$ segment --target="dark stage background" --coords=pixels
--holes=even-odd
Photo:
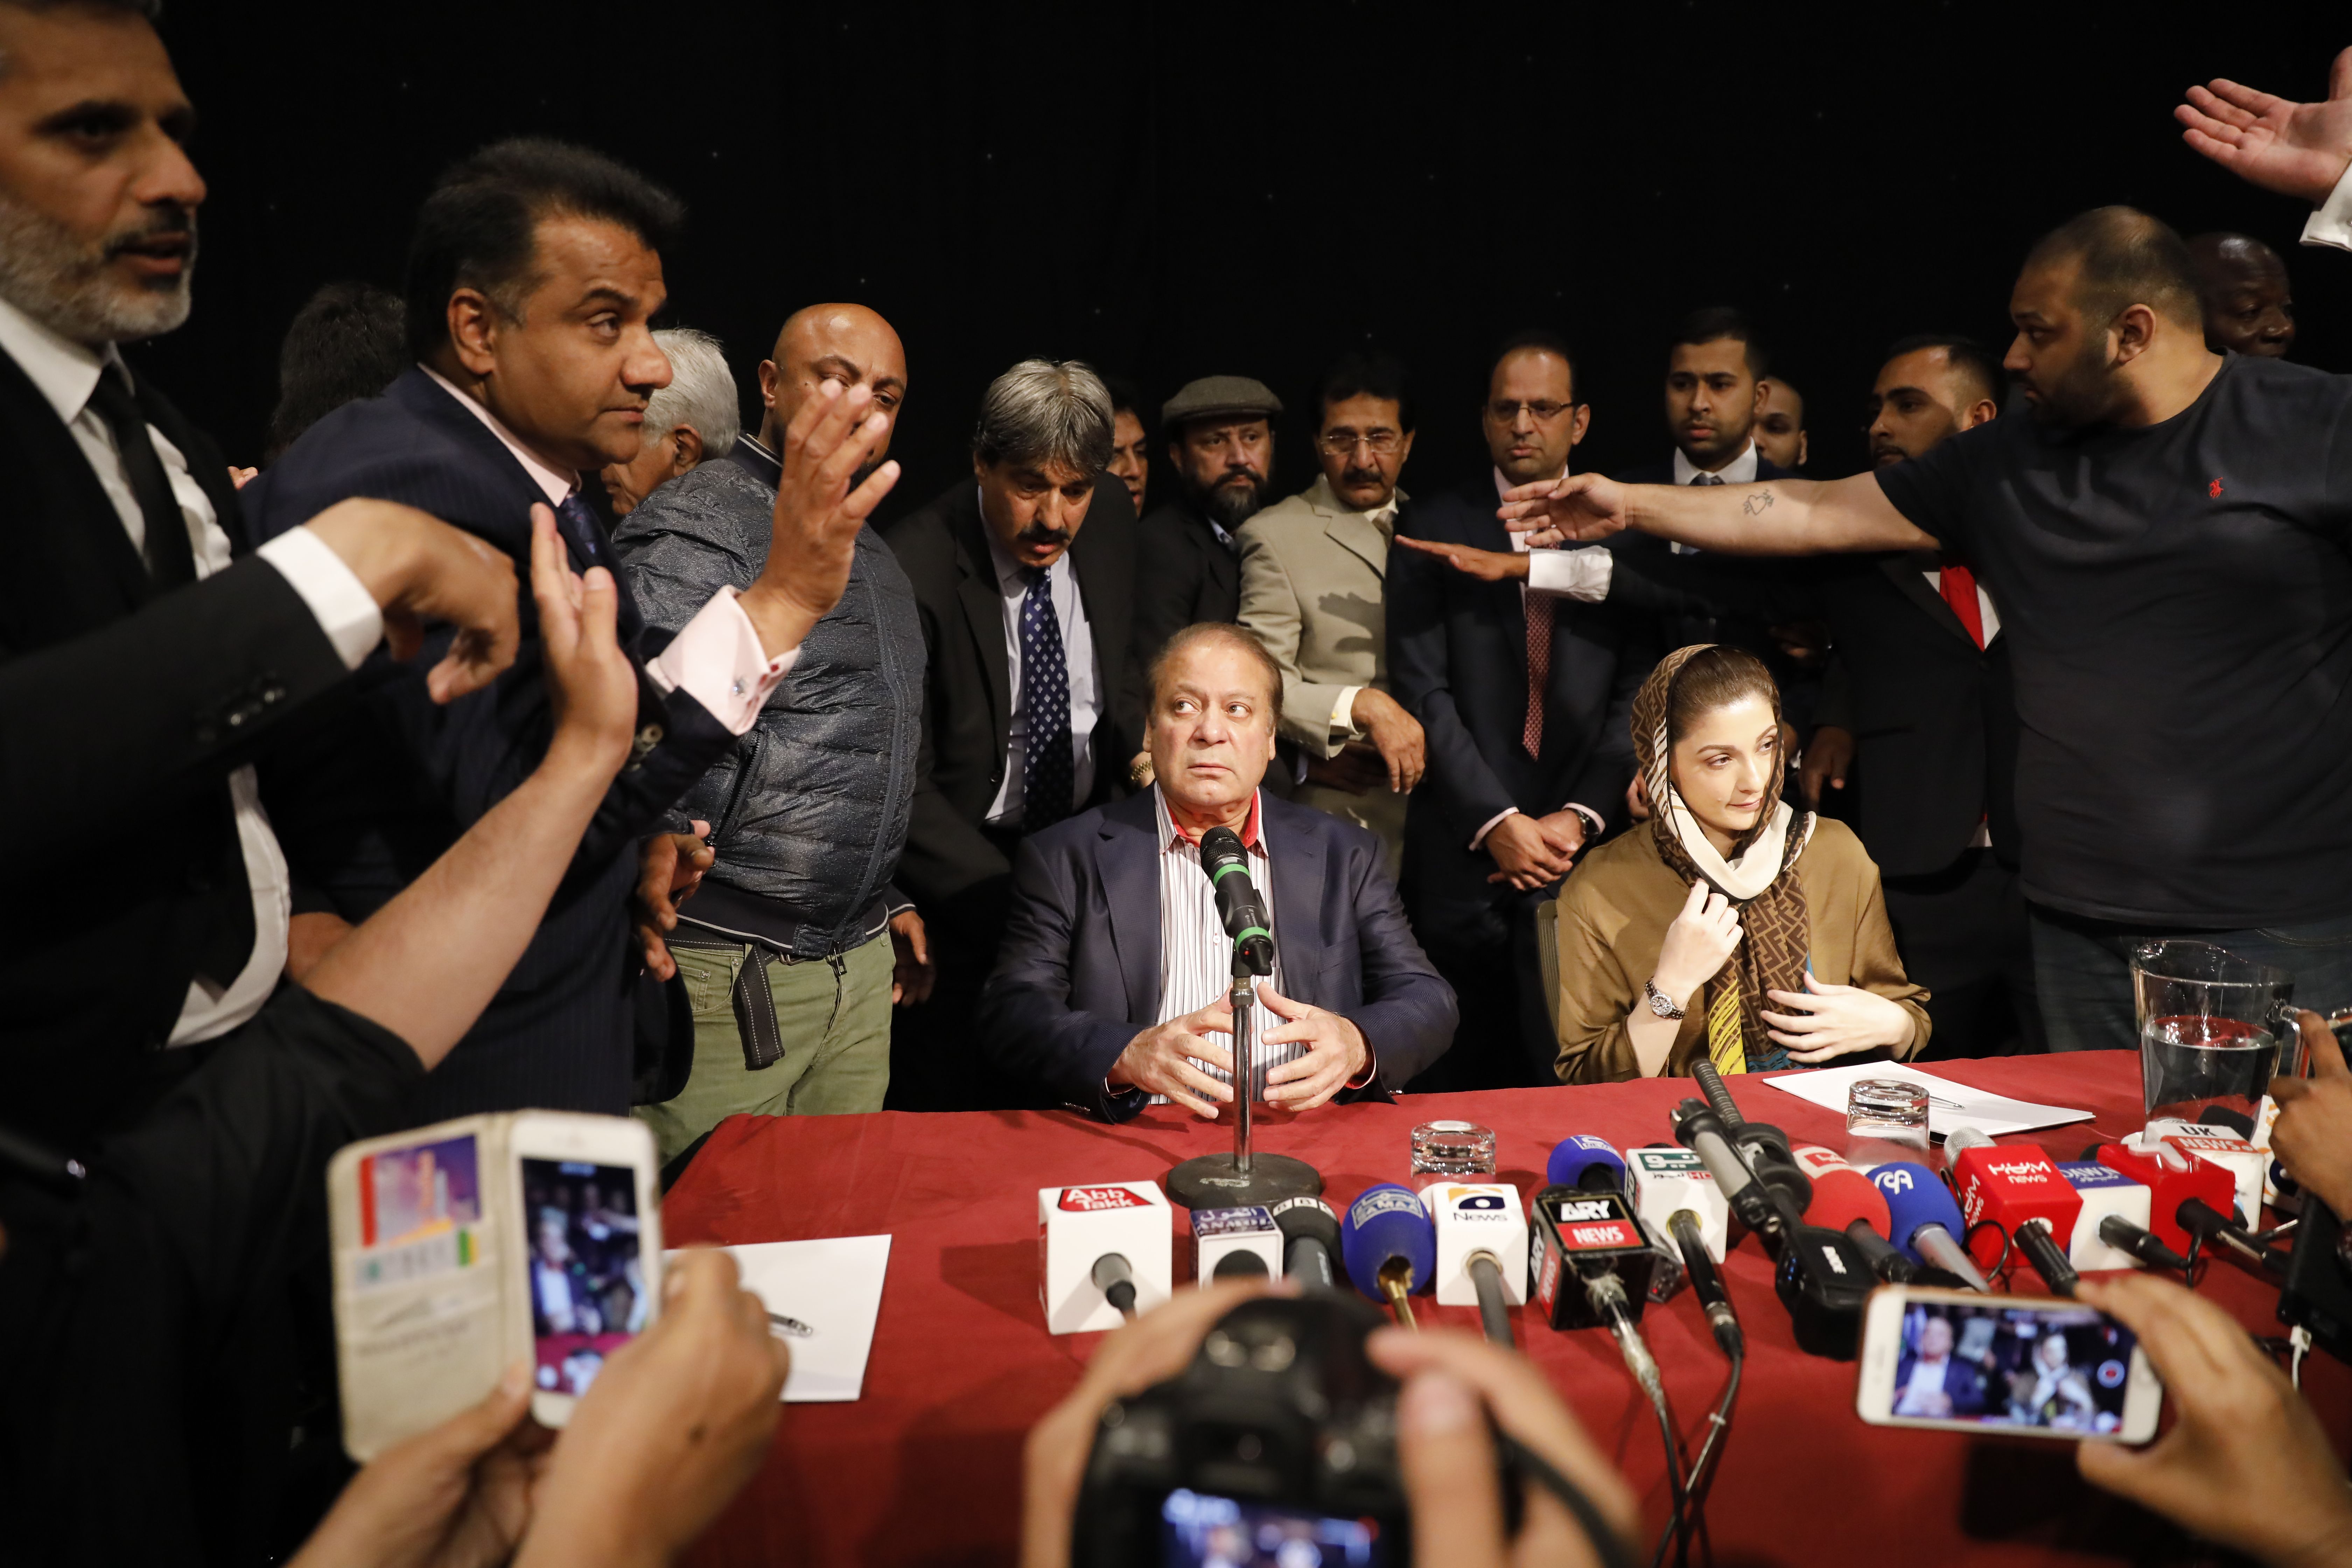
[[[1407,489],[1452,484],[1484,464],[1475,416],[1487,350],[1512,328],[1553,324],[1576,342],[1594,426],[1576,466],[1605,470],[1664,455],[1659,389],[1666,334],[1685,309],[1724,301],[1751,310],[1808,404],[1817,475],[1860,468],[1859,408],[1884,345],[1917,329],[1958,329],[2005,346],[2007,287],[2032,237],[2082,207],[2127,201],[2192,232],[2231,226],[2263,237],[2287,256],[2304,320],[2295,358],[2352,369],[2352,257],[2295,247],[2304,209],[2240,184],[2185,149],[2168,115],[2186,84],[2222,74],[2302,100],[2324,96],[2328,58],[2352,37],[2343,5],[2237,5],[2148,26],[2110,7],[1931,4],[1835,10],[1843,25],[1806,24],[1807,7],[1715,5],[930,7],[544,4],[208,7],[176,0],[164,30],[203,120],[195,152],[211,185],[192,324],[143,351],[145,362],[241,463],[258,454],[284,326],[317,284],[352,276],[398,287],[409,215],[436,170],[487,139],[535,131],[591,142],[671,185],[691,205],[690,233],[668,261],[672,321],[719,333],[755,413],[754,368],[789,310],[827,297],[868,302],[899,327],[913,383],[894,452],[908,468],[892,514],[957,480],[976,396],[990,376],[1025,355],[1078,356],[1139,383],[1150,408],[1195,374],[1254,374],[1291,404],[1276,479],[1282,494],[1305,486],[1316,375],[1342,347],[1372,341],[1406,358],[1423,405]]]

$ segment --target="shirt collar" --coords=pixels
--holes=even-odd
[[[756,437],[747,432],[739,434],[737,444],[728,456],[760,478],[772,489],[781,488],[781,458]]]
[[[551,505],[559,506],[576,492],[580,484],[577,474],[564,474],[547,466],[516,437],[487,407],[427,365],[420,364],[419,368],[473,415],[496,436],[523,467],[527,474],[546,495]]]
[[[1408,498],[1400,486],[1392,489],[1390,500],[1380,507],[1360,510],[1349,507],[1336,495],[1327,474],[1318,478],[1305,497],[1310,506],[1342,516],[1360,518],[1384,529],[1391,528],[1399,508]]]
[[[71,424],[86,407],[103,371],[110,364],[121,367],[127,382],[130,374],[112,342],[95,348],[70,339],[5,299],[0,299],[0,350],[5,350],[66,424]]]
[[[1751,438],[1743,447],[1742,451],[1722,468],[1714,472],[1727,484],[1748,484],[1756,479],[1758,468],[1758,452]],[[1674,484],[1686,487],[1701,470],[1676,447],[1673,458]]]
[[[1186,831],[1174,818],[1164,794],[1156,782],[1153,786],[1155,802],[1158,804],[1162,853],[1171,851],[1180,843],[1193,848],[1198,848],[1199,837]],[[1254,792],[1248,815],[1240,831],[1244,847],[1255,853],[1264,854],[1260,839],[1260,809],[1262,792]]]

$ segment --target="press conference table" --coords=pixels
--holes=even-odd
[[[895,1241],[861,1400],[789,1406],[764,1468],[692,1554],[693,1563],[782,1565],[1009,1563],[1016,1554],[1023,1434],[1074,1385],[1102,1335],[1048,1336],[1038,1302],[1037,1188],[1160,1177],[1178,1160],[1231,1146],[1229,1131],[1161,1107],[1119,1127],[1058,1111],[732,1119],[720,1126],[664,1204],[669,1245],[732,1244],[889,1233]],[[1798,1352],[1759,1243],[1749,1237],[1734,1247],[1725,1272],[1750,1345],[1745,1382],[1706,1517],[1723,1564],[1885,1561],[2017,1564],[2145,1558],[2161,1551],[2171,1527],[2079,1483],[2070,1444],[1869,1427],[1853,1415],[1854,1367]],[[1257,1147],[1304,1158],[1323,1173],[1335,1209],[1376,1180],[1407,1178],[1410,1128],[1430,1119],[1463,1117],[1496,1131],[1500,1178],[1534,1191],[1553,1144],[1569,1132],[1598,1133],[1622,1147],[1669,1141],[1667,1113],[1694,1086],[1672,1080],[1431,1096],[1260,1119]],[[1649,1529],[1662,1526],[1668,1500],[1657,1429],[1605,1331],[1554,1331],[1516,1309],[1514,1333],[1642,1493]],[[1934,1072],[2022,1099],[2092,1110],[2095,1120],[2022,1137],[2073,1159],[2085,1143],[2141,1126],[2138,1061],[2131,1052],[1933,1063]],[[1682,1427],[1695,1444],[1726,1366],[1688,1291],[1643,1318]],[[1844,1148],[1843,1119],[1752,1079],[1732,1079],[1732,1093],[1750,1118],[1780,1125],[1796,1140]],[[2304,1384],[2340,1454],[2352,1439],[2352,1372],[2322,1352],[2305,1360]],[[2274,1288],[2217,1258],[2200,1288],[2259,1332],[2276,1335]],[[1475,1331],[1476,1311],[1421,1302],[1422,1318]]]

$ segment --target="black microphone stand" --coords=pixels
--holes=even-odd
[[[1278,1154],[1255,1152],[1252,1147],[1254,1100],[1258,1089],[1255,1032],[1255,985],[1256,977],[1272,973],[1271,956],[1256,956],[1249,944],[1235,943],[1230,994],[1235,1100],[1234,1147],[1232,1152],[1195,1157],[1173,1167],[1165,1177],[1166,1191],[1172,1201],[1192,1210],[1271,1204],[1294,1196],[1319,1196],[1324,1187],[1319,1173],[1303,1161]]]

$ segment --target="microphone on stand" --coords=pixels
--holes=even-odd
[[[1275,948],[1269,916],[1251,880],[1246,849],[1238,834],[1229,827],[1211,828],[1201,837],[1200,854],[1202,868],[1213,884],[1224,931],[1234,943],[1237,973],[1245,963],[1248,973],[1265,976],[1273,972]]]

